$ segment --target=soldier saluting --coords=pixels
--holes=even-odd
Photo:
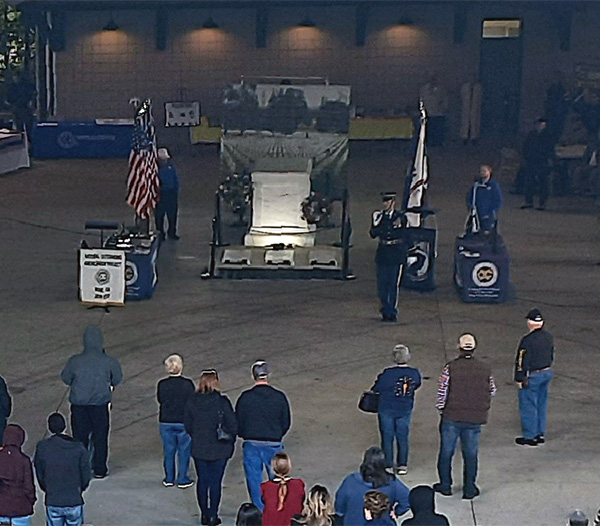
[[[375,260],[377,271],[377,286],[381,307],[380,311],[384,322],[397,322],[397,307],[398,291],[402,275],[403,266],[406,260],[408,247],[406,223],[404,213],[396,210],[395,206],[396,192],[384,192],[381,193],[383,209],[373,212],[371,227],[369,233],[372,238],[380,238]]]

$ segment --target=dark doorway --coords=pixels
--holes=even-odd
[[[482,33],[480,53],[480,81],[483,89],[482,112],[482,135],[489,136],[513,136],[517,134],[519,129],[519,115],[521,94],[522,52],[522,24],[520,19],[505,19],[501,20],[484,20],[482,24]]]

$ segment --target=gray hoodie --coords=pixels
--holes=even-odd
[[[118,360],[106,354],[103,348],[103,338],[100,328],[96,326],[88,326],[85,330],[83,341],[84,349],[82,353],[70,357],[61,374],[62,381],[71,387],[69,400],[72,405],[105,405],[111,401],[111,388],[121,383],[123,375]]]

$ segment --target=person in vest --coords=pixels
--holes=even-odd
[[[519,406],[523,436],[515,438],[516,445],[534,446],[545,443],[545,435],[547,422],[548,396],[549,387],[554,374],[552,368],[554,357],[554,349],[553,338],[550,333],[543,329],[544,320],[539,309],[533,309],[526,315],[529,333],[523,337],[519,343],[515,364],[515,381],[519,388]]]
[[[466,333],[458,339],[459,357],[447,363],[439,379],[438,392],[436,407],[441,412],[440,433],[440,449],[438,457],[438,472],[440,481],[433,486],[434,490],[446,496],[452,495],[452,460],[458,439],[460,439],[464,465],[463,498],[469,500],[479,495],[480,491],[476,485],[478,461],[478,444],[481,431],[481,425],[486,423],[491,400],[496,391],[495,383],[489,366],[473,357],[477,345],[474,335]]]

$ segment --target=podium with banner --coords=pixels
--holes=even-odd
[[[79,298],[82,303],[90,305],[108,306],[123,305],[125,300],[125,253],[121,250],[93,249],[79,249]]]
[[[500,235],[494,232],[490,237],[482,234],[458,236],[455,243],[454,268],[454,281],[461,301],[469,303],[500,303],[506,301],[510,287],[510,261],[508,251]]]

